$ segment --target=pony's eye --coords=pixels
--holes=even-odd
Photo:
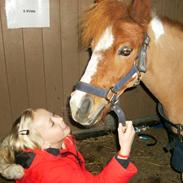
[[[119,48],[118,55],[125,56],[129,56],[131,53],[133,49],[129,47],[126,46],[122,47],[120,50]]]

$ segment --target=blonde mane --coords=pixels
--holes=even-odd
[[[148,23],[150,22],[151,16],[150,17],[151,11],[151,4],[148,0],[144,1],[144,3],[143,7],[138,5],[140,4],[137,1],[133,4],[128,5],[130,4],[125,1],[125,0],[121,1],[117,0],[105,0],[101,1],[98,1],[100,2],[94,4],[94,6],[89,9],[85,14],[85,15],[82,20],[82,26],[81,24],[82,31],[81,38],[83,45],[87,47],[90,46],[91,42],[92,42],[92,46],[96,46],[95,45],[103,32],[108,26],[112,25],[117,21],[121,20],[125,21],[129,21],[132,23],[136,23],[141,26],[142,30],[143,28],[145,33],[146,32]]]

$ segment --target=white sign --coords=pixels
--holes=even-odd
[[[7,19],[7,22],[8,28],[18,28],[45,27],[49,27],[50,25],[49,5],[49,0],[6,0],[5,7]]]

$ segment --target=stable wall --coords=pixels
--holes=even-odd
[[[50,28],[37,28],[15,29],[7,29],[4,7],[5,0],[0,0],[0,138],[6,135],[10,128],[13,122],[18,116],[23,109],[31,107],[34,108],[43,107],[62,115],[64,115],[65,119],[69,120],[69,116],[68,99],[75,83],[78,81],[83,72],[89,58],[87,50],[81,48],[79,37],[80,37],[80,31],[79,20],[85,9],[89,7],[93,2],[93,0],[50,0],[50,20],[51,24]],[[156,103],[140,86],[135,89],[127,92],[121,97],[121,104],[126,114],[128,119],[132,119],[154,114]],[[153,0],[154,7],[161,13],[183,22],[183,0]]]

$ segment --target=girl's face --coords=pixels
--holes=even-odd
[[[70,127],[66,125],[64,121],[63,122],[63,118],[58,115],[56,115],[44,109],[38,109],[34,111],[33,116],[34,116],[33,121],[33,127],[35,127],[37,131],[38,130],[42,137],[44,141],[43,149],[44,148],[49,148],[47,147],[57,148],[61,148],[63,140],[66,136],[70,134]]]

